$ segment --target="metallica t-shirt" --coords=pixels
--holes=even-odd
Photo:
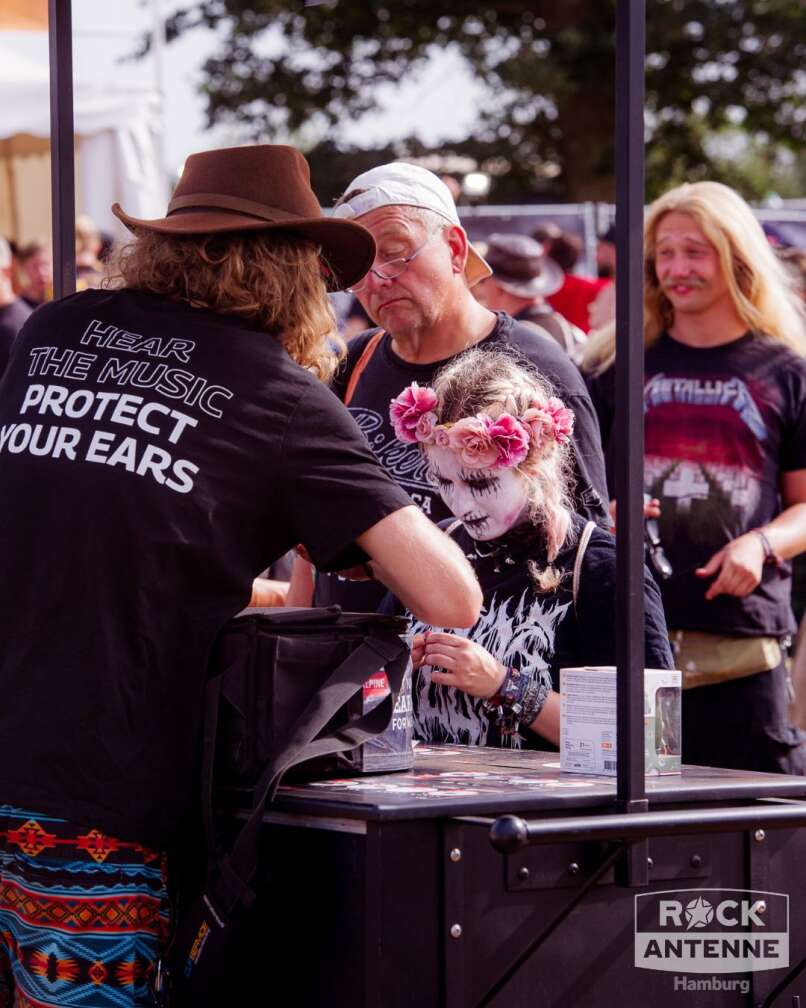
[[[781,635],[795,631],[790,605],[791,566],[764,565],[761,584],[745,598],[722,595],[708,602],[703,597],[712,579],[697,578],[694,571],[731,540],[774,519],[781,511],[780,473],[806,468],[806,362],[778,341],[749,333],[734,342],[707,349],[689,347],[664,334],[645,354],[645,491],[661,501],[660,533],[663,546],[675,574],[661,585],[667,618],[670,627],[744,636]],[[612,368],[591,382],[591,392],[599,414],[609,463],[616,448],[611,440],[614,378]]]
[[[393,352],[390,335],[385,333],[361,377],[348,407],[381,464],[426,515],[436,523],[451,516],[435,485],[428,479],[426,459],[416,444],[402,444],[396,438],[389,416],[389,402],[414,380],[420,385],[430,385],[437,372],[454,358],[427,364],[412,364]],[[574,443],[574,498],[576,510],[607,528],[610,522],[606,512],[606,481],[597,419],[582,377],[567,355],[554,340],[535,331],[534,327],[517,323],[505,313],[497,313],[497,320],[492,333],[475,346],[480,349],[500,350],[510,348],[529,361],[554,388],[556,393],[575,414]],[[345,610],[373,612],[384,597],[385,589],[376,582],[355,582],[330,576],[317,578],[316,601],[318,605],[337,603]],[[347,359],[337,375],[334,390],[340,399],[344,399],[349,376],[376,329],[351,340]]]
[[[231,318],[133,291],[88,291],[39,308],[22,329],[0,388],[0,556],[0,801],[55,815],[154,847],[166,845],[196,792],[192,774],[208,649],[218,628],[248,603],[253,577],[300,541],[324,569],[340,569],[364,558],[353,540],[382,518],[411,502],[379,467],[353,421],[331,391],[293,362],[276,340]]]

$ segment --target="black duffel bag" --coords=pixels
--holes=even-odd
[[[232,620],[223,628],[213,649],[205,701],[202,779],[202,812],[208,861],[204,892],[178,917],[171,943],[157,966],[153,987],[156,1005],[199,1008],[220,1004],[219,983],[223,981],[228,951],[239,934],[244,918],[255,901],[254,880],[257,871],[260,826],[266,805],[273,800],[284,773],[305,763],[306,773],[360,770],[357,750],[388,728],[408,663],[408,647],[402,638],[407,622],[395,617],[343,613],[335,606],[324,609],[279,609],[253,610]],[[248,818],[228,852],[217,850],[213,813],[213,779],[251,787],[252,807]],[[360,704],[364,682],[384,668],[391,692],[366,714]]]
[[[216,641],[210,665],[221,678],[214,773],[217,782],[242,788],[254,785],[272,758],[287,747],[311,697],[339,688],[332,700],[322,694],[322,702],[334,713],[321,733],[334,739],[340,729],[369,713],[362,690],[357,688],[387,666],[390,645],[396,650],[400,637],[407,629],[406,621],[397,617],[344,613],[336,606],[325,609],[255,609],[228,622]],[[381,712],[369,726],[373,734],[367,743],[296,762],[292,770],[295,779],[410,768],[413,760],[409,732],[389,732],[388,694]],[[383,756],[374,749],[381,731],[390,742]],[[403,681],[390,683],[392,700],[402,697]],[[324,681],[336,667],[341,668],[341,685],[332,677],[326,687]],[[376,734],[375,725],[384,723]]]

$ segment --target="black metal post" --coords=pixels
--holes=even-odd
[[[75,248],[75,184],[71,0],[49,0],[49,46],[50,80],[52,226],[54,297],[58,298],[74,292],[76,283]]]
[[[617,258],[616,313],[617,339],[615,442],[617,446],[615,474],[617,509],[617,563],[616,612],[618,684],[617,743],[617,803],[626,812],[645,811],[643,699],[644,637],[643,570],[644,554],[643,517],[643,253],[645,0],[616,0],[616,236]],[[646,883],[646,856],[638,843],[631,861],[629,884]]]

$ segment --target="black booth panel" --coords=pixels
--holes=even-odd
[[[366,833],[272,825],[267,829],[275,868],[236,973],[244,990],[265,989],[268,964],[292,979],[295,1005],[305,1008],[473,1008],[510,962],[564,905],[604,852],[602,842],[539,845],[504,857],[490,846],[487,824],[453,819],[366,823]],[[634,898],[637,893],[662,889],[719,888],[761,889],[791,893],[791,962],[806,954],[806,919],[793,878],[793,866],[806,864],[806,830],[768,830],[762,843],[744,831],[649,839],[652,864],[648,889],[630,889],[616,884],[611,870],[490,1003],[493,1008],[635,1008],[684,1005],[700,1008],[759,1004],[781,977],[781,971],[733,976],[751,980],[751,992],[673,990],[674,974],[634,968],[633,955]],[[797,980],[782,1002],[790,1005],[794,993],[806,997],[806,983]],[[456,923],[462,928],[459,938],[450,933]]]

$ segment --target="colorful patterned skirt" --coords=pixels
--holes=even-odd
[[[0,1008],[50,1008],[54,1006],[80,1006],[84,1008],[128,1008],[151,1005],[148,987],[153,964],[167,937],[170,922],[164,857],[137,844],[121,841],[93,829],[80,829],[63,820],[0,805]]]

